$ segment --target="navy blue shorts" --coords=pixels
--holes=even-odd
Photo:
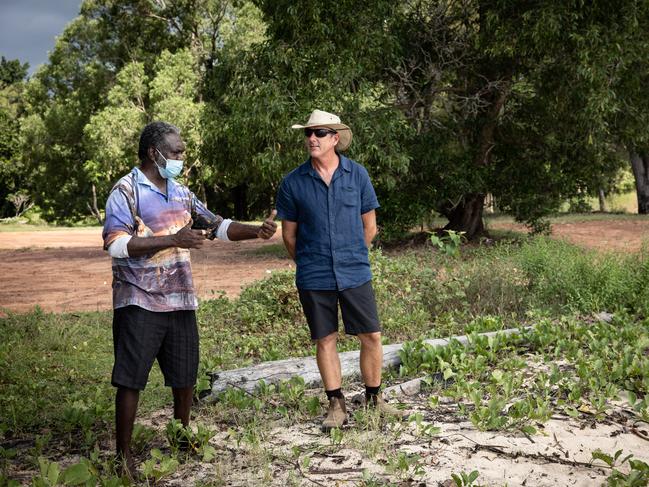
[[[358,287],[341,291],[335,290],[307,290],[299,289],[299,296],[310,330],[312,340],[318,340],[338,331],[338,306],[339,304],[346,335],[354,335],[377,332],[381,332],[373,288],[370,280],[368,282]]]
[[[111,380],[113,386],[141,390],[145,388],[153,362],[157,359],[165,379],[165,385],[174,388],[193,387],[196,382],[199,356],[199,339],[195,311],[189,310],[166,312],[152,312],[137,306],[131,306],[114,309],[113,324],[114,356],[115,360]]]

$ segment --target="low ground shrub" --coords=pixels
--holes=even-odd
[[[637,316],[648,315],[649,261],[647,252],[625,255],[588,252],[567,243],[543,238],[504,243],[488,247],[465,247],[460,257],[445,256],[426,247],[390,256],[375,250],[371,256],[375,290],[386,341],[391,342],[462,334],[468,331],[487,331],[519,325],[537,316],[559,317],[568,314],[588,314],[605,310]],[[103,404],[110,404],[113,392],[110,383],[112,360],[111,312],[55,314],[36,311],[25,314],[12,314],[0,319],[0,381],[3,391],[0,401],[0,434],[53,425],[64,431],[61,420],[66,410],[91,396],[102,397]],[[245,288],[238,300],[222,296],[202,302],[198,313],[201,341],[201,389],[209,387],[209,372],[293,356],[312,355],[314,351],[301,310],[291,271],[280,271]],[[159,371],[155,366],[147,390],[142,397],[143,410],[152,409],[171,401]],[[340,350],[358,348],[357,339],[342,336]],[[97,421],[110,420],[110,407],[97,411]]]

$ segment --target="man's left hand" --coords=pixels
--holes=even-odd
[[[272,210],[270,215],[263,223],[260,227],[257,234],[258,238],[269,239],[274,235],[277,229],[277,224],[274,220],[277,214],[277,210]]]

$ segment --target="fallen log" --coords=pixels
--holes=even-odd
[[[392,397],[409,396],[414,396],[420,393],[421,387],[424,382],[425,378],[420,377],[420,378],[413,379],[393,386],[387,387],[383,390],[383,393],[386,398]]]
[[[230,387],[239,388],[252,393],[260,381],[268,383],[275,383],[300,376],[308,386],[316,386],[320,384],[321,380],[315,357],[303,357],[266,362],[243,368],[228,370],[212,374],[212,393],[205,398],[206,401],[215,401],[218,394]],[[352,376],[359,373],[359,350],[339,353],[343,377]],[[403,343],[383,345],[383,368],[397,367],[402,363],[398,353],[403,347]],[[436,346],[446,346],[453,340],[465,345],[469,342],[466,335],[447,338],[424,340],[424,343]],[[505,335],[517,334],[530,327],[525,327],[478,334],[485,337],[494,336],[498,334]]]

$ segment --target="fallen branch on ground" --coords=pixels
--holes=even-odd
[[[204,399],[208,401],[215,401],[219,393],[233,386],[252,392],[262,380],[267,383],[277,383],[283,380],[289,380],[294,377],[301,377],[308,386],[315,386],[321,383],[320,374],[314,357],[306,357],[266,362],[248,367],[224,371],[212,374],[213,381],[211,394]],[[359,373],[359,351],[351,351],[340,354],[342,377],[348,377]],[[401,362],[399,351],[403,348],[403,344],[392,344],[383,346],[383,368],[398,367]],[[470,339],[465,335],[448,338],[424,340],[424,343],[434,346],[446,346],[453,341],[466,345]],[[505,335],[518,334],[530,328],[522,328],[520,329],[510,329],[478,334],[487,337],[499,334]]]

